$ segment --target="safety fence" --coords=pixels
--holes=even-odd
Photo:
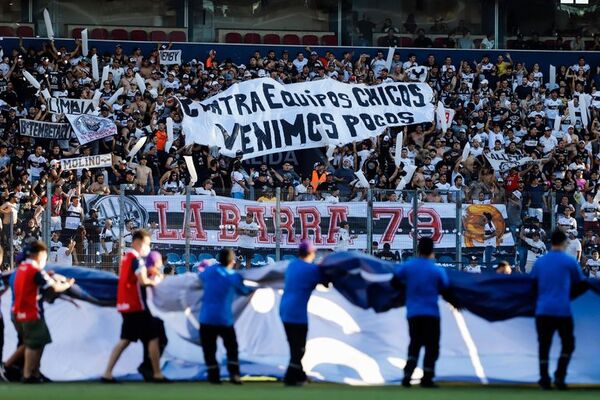
[[[237,250],[241,268],[262,266],[270,262],[294,258],[300,240],[310,239],[316,244],[320,256],[344,250],[365,252],[387,260],[403,261],[415,254],[419,237],[431,237],[436,245],[436,261],[445,267],[459,269],[479,267],[484,271],[492,271],[498,261],[505,260],[517,267],[524,268],[529,256],[526,239],[532,239],[535,231],[541,232],[541,241],[556,226],[563,228],[565,208],[571,208],[557,203],[556,192],[530,193],[524,190],[507,196],[506,201],[501,203],[483,196],[473,196],[467,189],[441,190],[381,190],[373,188],[356,189],[341,202],[336,193],[319,193],[315,195],[288,195],[278,188],[253,200],[222,195],[200,195],[195,188],[184,188],[182,194],[140,195],[134,186],[121,185],[117,194],[81,194],[77,186],[44,184],[45,190],[36,190],[41,196],[13,203],[12,214],[3,214],[2,245],[13,257],[5,257],[5,267],[13,267],[16,256],[29,241],[39,239],[46,242],[50,250],[50,264],[73,264],[116,271],[122,254],[131,244],[132,232],[143,227],[151,232],[153,247],[163,254],[165,263],[178,272],[191,270],[203,260],[213,258],[220,249],[229,247]],[[583,221],[584,211],[578,207],[572,214],[579,230],[577,236],[583,239],[583,246],[600,242],[597,226]]]

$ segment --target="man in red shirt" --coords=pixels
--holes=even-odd
[[[101,380],[107,383],[112,383],[116,382],[112,375],[113,369],[124,350],[133,342],[140,340],[144,343],[148,343],[147,348],[153,371],[153,382],[168,382],[160,370],[159,332],[155,321],[146,304],[145,287],[155,285],[157,281],[150,278],[145,264],[144,259],[150,252],[150,233],[145,230],[137,230],[132,235],[132,249],[123,256],[120,268],[117,295],[117,310],[121,313],[123,320],[120,340],[112,351],[106,370]]]
[[[45,345],[51,343],[51,337],[43,315],[43,306],[40,289],[52,288],[57,293],[65,292],[74,282],[73,278],[66,282],[60,282],[53,279],[49,274],[44,271],[48,255],[47,247],[42,241],[35,241],[29,245],[25,251],[25,260],[21,262],[16,270],[12,289],[14,294],[12,314],[18,334],[22,336],[25,349],[25,358],[23,372],[23,383],[41,383],[40,362]]]

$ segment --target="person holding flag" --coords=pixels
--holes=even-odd
[[[538,337],[539,353],[540,387],[545,390],[551,389],[551,381],[549,373],[549,354],[554,333],[558,332],[562,345],[557,367],[554,376],[554,384],[557,389],[562,390],[568,389],[565,381],[571,356],[575,348],[574,327],[570,304],[570,294],[573,286],[577,286],[585,279],[575,258],[566,253],[567,238],[564,232],[557,230],[551,235],[551,250],[536,260],[530,275],[537,281],[537,297],[535,313],[536,328]]]
[[[326,284],[327,280],[320,268],[313,263],[316,256],[316,248],[310,240],[303,240],[299,247],[298,258],[289,264],[285,273],[284,292],[281,299],[280,308],[280,316],[283,323],[290,350],[290,361],[284,379],[284,385],[289,386],[301,386],[306,383],[307,378],[302,366],[302,359],[305,353],[305,348],[308,330],[308,320],[307,305],[312,292],[319,283]]]
[[[234,251],[230,249],[222,249],[218,255],[218,263],[201,270],[199,274],[200,278],[203,282],[204,295],[200,312],[200,336],[209,382],[215,384],[221,384],[219,365],[216,358],[218,336],[222,338],[227,354],[229,377],[231,384],[241,384],[237,339],[233,323],[232,304],[235,294],[248,295],[254,290],[244,284],[242,276],[233,270],[236,264],[236,257]]]
[[[440,314],[438,306],[438,297],[450,284],[445,270],[434,263],[434,244],[432,238],[424,237],[419,240],[417,257],[397,267],[394,273],[394,280],[403,284],[406,290],[406,305],[410,339],[408,350],[408,358],[404,370],[404,377],[401,384],[405,387],[410,387],[412,375],[417,365],[421,347],[425,347],[425,353],[423,365],[424,376],[419,385],[425,388],[436,388],[437,386],[433,381],[435,369],[435,364],[439,355],[440,327]]]
[[[107,367],[101,381],[107,383],[116,383],[112,372],[123,351],[132,343],[140,339],[143,343],[147,342],[148,352],[152,368],[152,382],[161,383],[169,382],[161,372],[160,367],[159,333],[154,319],[148,308],[146,301],[146,287],[155,285],[157,281],[150,277],[144,259],[149,255],[151,238],[149,232],[145,230],[136,230],[132,236],[132,249],[123,255],[120,267],[117,291],[117,310],[121,313],[123,320],[120,340],[111,353]]]

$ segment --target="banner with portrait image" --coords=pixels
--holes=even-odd
[[[75,115],[65,114],[71,124],[80,144],[83,145],[96,140],[115,135],[117,132],[116,124],[110,119],[92,115]]]
[[[22,135],[37,138],[47,139],[66,140],[70,138],[71,131],[69,123],[57,123],[24,119],[19,119],[19,133]]]
[[[201,102],[184,99],[179,100],[184,114],[182,125],[187,144],[195,143],[219,147],[223,155],[235,155],[236,151],[241,151],[246,159],[283,151],[345,144],[377,136],[386,128],[434,121],[433,90],[425,83],[387,83],[374,86],[345,84],[331,79],[284,85],[270,78],[248,80],[232,86],[227,90]]]
[[[296,248],[302,239],[311,238],[319,249],[334,249],[338,244],[338,233],[342,220],[349,223],[352,237],[348,249],[364,251],[367,247],[368,233],[367,202],[326,203],[322,201],[280,202],[281,248]],[[259,234],[255,241],[256,248],[276,249],[275,224],[276,204],[211,196],[191,196],[189,224],[192,246],[238,246],[241,240],[235,229],[248,213],[252,214],[260,229]],[[374,202],[372,212],[372,239],[382,245],[389,242],[393,250],[412,249],[413,243],[412,231],[417,220],[419,236],[432,237],[438,249],[455,249],[457,245],[456,226],[456,205],[448,203],[425,203],[419,206],[416,221],[411,205],[393,202]],[[107,218],[117,220],[122,217],[130,221],[134,221],[135,227],[152,227],[152,243],[172,246],[185,245],[185,196],[126,196],[122,216],[118,196],[85,195],[85,207],[98,209],[101,221]],[[466,247],[483,247],[484,213],[490,213],[497,228],[497,246],[514,246],[512,234],[507,230],[505,205],[464,205],[462,209],[463,231],[462,245]],[[118,237],[118,224],[113,224],[114,236]]]

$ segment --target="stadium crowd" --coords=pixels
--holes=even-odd
[[[409,202],[417,189],[420,202],[506,203],[510,229],[520,241],[521,267],[545,252],[543,241],[552,220],[571,237],[571,253],[579,257],[586,273],[599,276],[600,210],[596,197],[599,181],[600,151],[600,66],[591,65],[574,53],[564,57],[569,64],[557,67],[556,77],[548,77],[538,64],[526,65],[507,53],[492,59],[487,55],[474,62],[430,55],[423,60],[408,51],[397,51],[388,70],[384,53],[340,54],[308,48],[296,54],[256,51],[245,64],[238,65],[210,50],[208,56],[189,59],[180,65],[160,66],[158,48],[146,55],[139,48],[127,55],[119,44],[113,51],[99,55],[94,47],[83,56],[79,40],[75,49],[57,48],[51,41],[38,48],[19,47],[5,52],[0,64],[0,186],[2,194],[2,245],[8,245],[11,221],[15,249],[40,237],[42,213],[50,200],[56,254],[70,255],[87,234],[99,243],[105,228],[94,221],[94,210],[85,215],[78,198],[84,194],[119,194],[121,184],[127,184],[127,194],[182,194],[191,177],[183,157],[191,154],[198,177],[195,193],[274,201],[274,189],[280,186],[283,201],[366,201],[368,188],[360,186],[354,172],[362,169],[378,201]],[[249,168],[241,159],[219,156],[218,149],[196,145],[186,148],[181,130],[181,115],[174,97],[183,96],[196,100],[204,100],[242,81],[268,76],[284,84],[333,78],[343,83],[375,85],[384,82],[426,81],[434,90],[437,98],[456,115],[445,133],[437,122],[388,130],[376,139],[347,144],[315,164],[311,174],[303,174],[289,162],[277,168],[264,164],[257,169]],[[118,134],[81,146],[75,137],[70,140],[35,139],[19,133],[20,118],[53,122],[68,122],[63,114],[49,113],[45,98],[23,76],[24,71],[30,72],[55,97],[92,99],[96,90],[100,90],[99,113],[115,122]],[[71,157],[112,153],[112,168],[61,171],[59,159]],[[485,154],[507,155],[513,158],[531,157],[530,161],[506,171],[493,170]],[[102,82],[93,80],[90,59],[97,54],[100,70],[109,65],[109,78]],[[166,117],[173,118],[176,140],[167,152]],[[143,136],[149,139],[133,159],[126,155]],[[394,160],[398,132],[404,132],[399,166]],[[417,167],[403,191],[396,188],[411,166]],[[143,77],[147,89],[142,94],[135,78],[136,71]],[[125,90],[112,105],[108,101],[120,87]],[[587,107],[587,119],[578,106],[582,100]],[[53,182],[53,193],[45,193],[47,181]],[[470,147],[465,162],[462,156],[467,143]]]

